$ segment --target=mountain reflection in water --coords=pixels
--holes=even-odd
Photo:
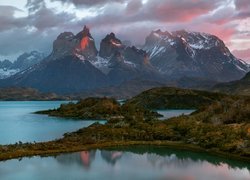
[[[212,156],[204,153],[199,153],[170,149],[166,147],[144,146],[133,146],[116,149],[111,148],[102,150],[92,150],[58,155],[54,157],[41,157],[24,158],[20,161],[16,160],[11,160],[3,162],[0,162],[0,179],[36,179],[40,180],[49,179],[97,179],[108,180],[117,179],[121,180],[134,179],[132,180],[143,179],[149,180],[156,179],[194,179],[209,180],[213,179],[226,180],[250,180],[250,164],[225,158],[221,158],[216,156]]]
[[[66,154],[60,155],[55,157],[57,161],[68,166],[68,165],[77,164],[82,166],[86,169],[90,169],[92,163],[94,162],[96,154],[96,150],[92,150],[88,151],[83,151],[75,153],[70,154]],[[122,157],[123,153],[124,152],[116,151],[110,151],[102,150],[100,153],[103,160],[112,165],[115,165],[116,161],[118,160]]]

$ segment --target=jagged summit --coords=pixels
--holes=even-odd
[[[76,35],[76,38],[82,39],[82,38],[87,36],[91,38],[93,37],[91,36],[89,27],[88,27],[85,25],[84,24],[83,30]]]
[[[96,50],[95,42],[92,36],[91,36],[89,28],[86,26],[84,26],[83,30],[76,35],[75,35],[71,32],[65,32],[60,34],[54,42],[53,45],[53,51],[51,57],[52,59],[56,59],[69,55],[73,55],[77,56],[80,60],[88,60],[95,59],[95,58],[98,53],[97,48]]]
[[[167,76],[178,78],[185,76],[194,77],[205,78],[214,80],[219,81],[228,81],[238,79],[244,76],[245,73],[249,71],[249,67],[243,62],[233,56],[222,40],[215,36],[210,34],[197,32],[192,32],[184,30],[177,31],[171,32],[162,32],[161,30],[157,30],[151,32],[147,37],[143,48],[149,55],[151,64],[156,67],[159,71]]]
[[[121,41],[120,39],[116,38],[115,34],[112,31],[110,34],[106,35],[106,37],[101,41],[100,45],[100,49],[99,56],[103,58],[110,58],[115,52],[120,50],[124,48],[124,46]]]

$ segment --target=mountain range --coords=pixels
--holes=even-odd
[[[0,81],[0,87],[28,87],[35,88],[43,92],[70,93],[79,93],[83,91],[91,91],[95,89],[106,88],[110,86],[119,86],[134,79],[151,82],[153,81],[168,85],[184,87],[212,86],[218,82],[223,82],[237,80],[243,77],[249,70],[249,65],[243,61],[233,56],[222,40],[213,35],[195,32],[189,32],[184,30],[172,32],[152,31],[146,38],[145,43],[141,49],[134,46],[128,46],[118,39],[114,33],[107,34],[100,44],[100,49],[98,52],[93,38],[88,27],[84,26],[83,30],[75,35],[71,32],[67,32],[61,33],[53,43],[53,49],[51,54],[38,63],[28,68],[22,70],[14,75]]]
[[[17,58],[16,61],[12,62],[9,60],[0,61],[0,79],[4,79],[13,75],[30,67],[38,63],[45,58],[45,54],[37,51],[31,51],[33,52],[25,53],[24,53]]]

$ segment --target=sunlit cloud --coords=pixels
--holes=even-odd
[[[8,48],[0,48],[0,56],[8,56],[18,52],[24,52],[30,50],[30,46],[26,44],[38,39],[36,36],[40,36],[44,38],[32,45],[33,49],[50,52],[53,41],[61,32],[68,31],[75,33],[79,32],[86,23],[89,26],[98,46],[99,43],[104,36],[112,31],[118,35],[123,40],[131,40],[133,45],[143,44],[146,36],[153,30],[158,29],[173,31],[181,29],[186,29],[192,31],[200,31],[209,33],[217,36],[222,39],[231,50],[239,50],[250,49],[249,33],[250,25],[250,5],[249,0],[182,0],[178,1],[172,0],[77,0],[1,0],[0,3],[0,47],[5,46],[7,40],[18,34],[22,40],[19,46],[8,42]]]

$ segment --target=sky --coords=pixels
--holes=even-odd
[[[52,51],[53,42],[59,34],[66,31],[70,31],[74,33],[80,32],[85,24],[90,28],[92,36],[95,38],[97,47],[102,38],[104,38],[107,33],[114,32],[119,39],[124,40],[130,40],[133,44],[138,45],[143,44],[147,35],[153,30],[160,29],[164,31],[172,31],[184,29],[190,31],[206,32],[217,36],[222,39],[229,48],[237,57],[241,58],[250,63],[250,0],[0,0],[0,60],[7,59],[13,60],[22,53],[37,50],[48,54]]]

